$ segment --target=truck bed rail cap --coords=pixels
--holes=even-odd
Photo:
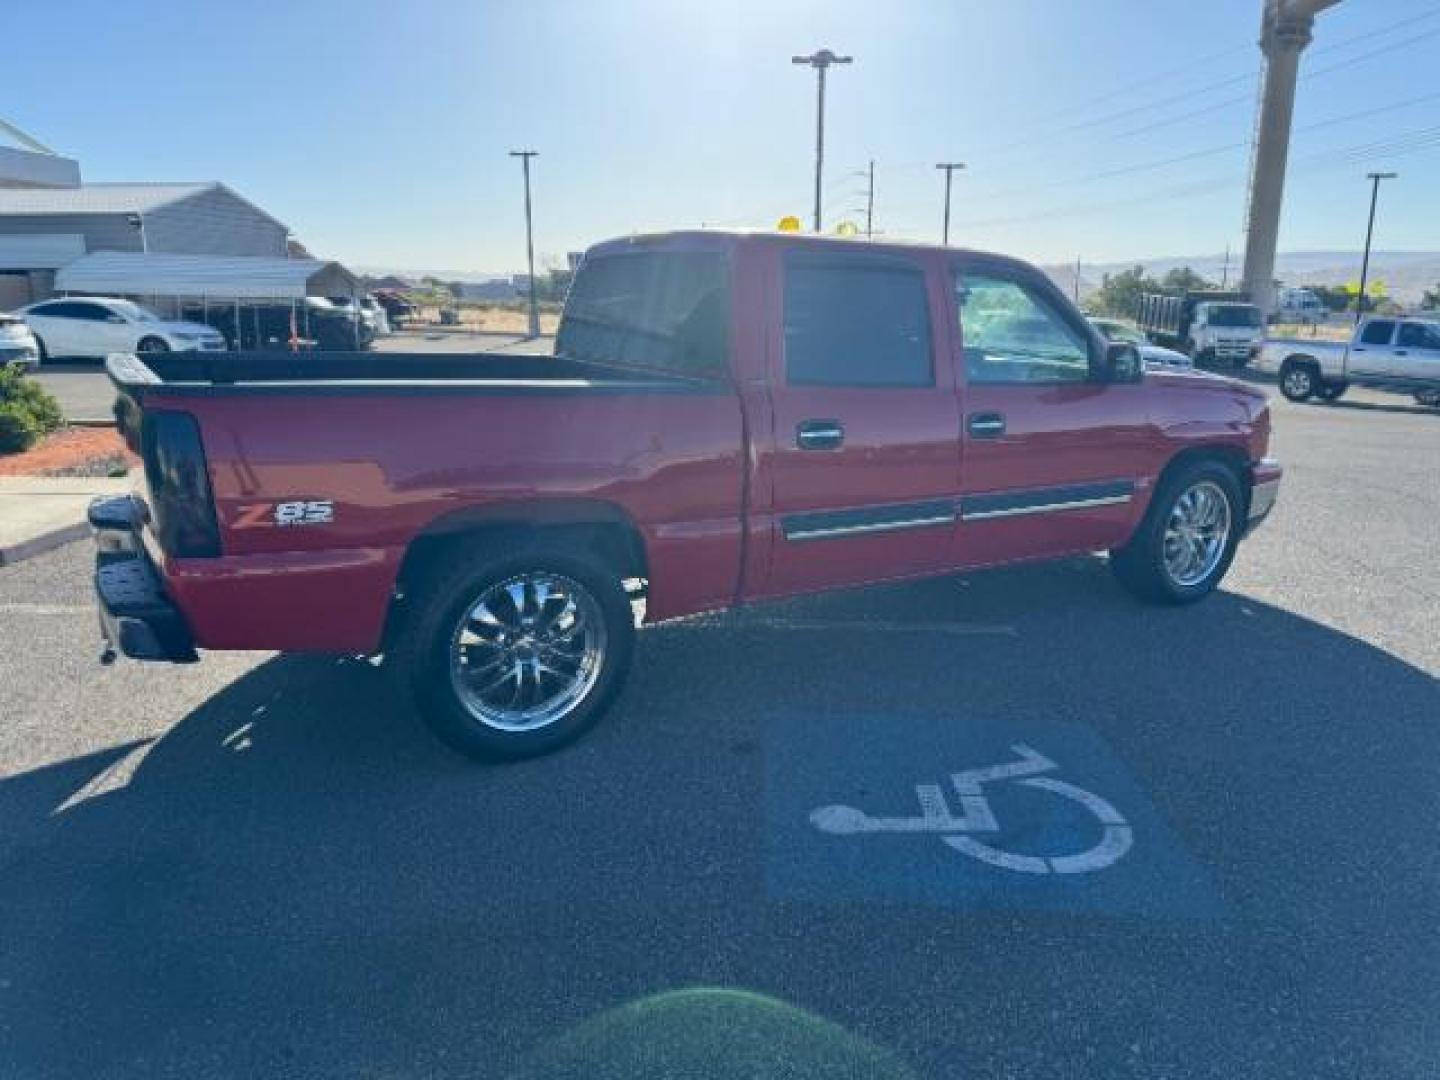
[[[146,385],[157,386],[163,382],[135,353],[112,353],[107,355],[105,365],[107,373],[114,382],[123,385]]]

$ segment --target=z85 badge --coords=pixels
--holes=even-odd
[[[232,527],[241,528],[278,526],[283,527],[331,524],[334,519],[334,508],[332,499],[319,500],[299,500],[248,504],[241,506]]]

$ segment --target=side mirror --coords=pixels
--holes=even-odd
[[[1107,344],[1105,351],[1103,369],[1105,381],[1116,383],[1137,382],[1143,377],[1144,367],[1139,351],[1133,344],[1121,342],[1112,342]]]

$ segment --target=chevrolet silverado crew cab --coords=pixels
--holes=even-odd
[[[1280,390],[1287,399],[1299,402],[1314,397],[1327,402],[1338,400],[1351,385],[1410,393],[1421,405],[1440,406],[1440,320],[1368,316],[1357,325],[1349,342],[1326,342],[1313,339],[1277,339],[1266,343],[1259,367],[1278,372]]]
[[[566,304],[553,356],[352,354],[119,355],[108,360],[122,432],[144,459],[143,491],[93,505],[99,606],[108,648],[139,659],[191,661],[201,649],[258,649],[380,655],[397,669],[437,734],[478,757],[521,757],[554,749],[583,731],[617,694],[630,660],[638,610],[651,622],[783,596],[1105,550],[1121,583],[1147,600],[1193,602],[1216,588],[1247,529],[1272,509],[1282,470],[1267,456],[1270,416],[1260,392],[1214,376],[1146,372],[1132,345],[1108,345],[1038,269],[999,255],[783,234],[685,232],[604,242],[587,252]]]

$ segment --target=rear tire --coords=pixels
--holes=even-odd
[[[1241,487],[1233,471],[1215,459],[1200,459],[1178,467],[1160,483],[1143,519],[1128,544],[1110,553],[1110,566],[1120,582],[1135,595],[1150,602],[1174,605],[1193,603],[1212,593],[1230,567],[1243,528],[1245,508]]]
[[[558,546],[508,544],[488,551],[463,551],[429,574],[416,590],[415,606],[388,651],[425,721],[438,738],[464,755],[487,761],[517,760],[549,753],[580,737],[605,711],[624,682],[632,654],[634,627],[632,610],[618,574],[586,553]]]
[[[1306,401],[1315,394],[1320,384],[1317,369],[1312,362],[1287,359],[1282,365],[1279,377],[1279,386],[1282,394],[1287,400],[1298,403]]]

